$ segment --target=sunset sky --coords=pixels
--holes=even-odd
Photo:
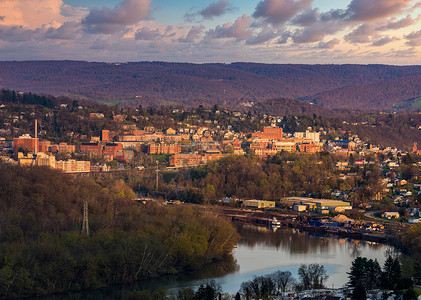
[[[314,64],[337,63],[341,64],[348,63],[421,64],[421,0],[214,0],[63,0],[0,0],[0,60],[33,60],[58,59],[123,62],[130,61],[166,61],[203,63],[244,61],[272,63],[307,63]]]

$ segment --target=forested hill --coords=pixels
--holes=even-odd
[[[190,207],[165,207],[158,204],[140,205],[132,201],[135,195],[132,189],[124,182],[116,178],[90,178],[72,177],[44,167],[25,168],[0,164],[0,299],[9,298],[17,298],[101,287],[141,280],[166,274],[173,274],[202,268],[205,264],[222,260],[232,261],[231,252],[239,238],[234,228],[227,221]],[[82,213],[85,201],[88,205],[90,235],[81,234]]]
[[[126,100],[126,104],[141,105],[181,104],[188,107],[197,106],[201,104],[219,104],[233,107],[267,99],[280,98],[298,99],[332,109],[342,108],[359,109],[385,109],[404,106],[406,110],[419,107],[418,99],[421,95],[421,66],[355,65],[310,65],[239,63],[225,64],[198,64],[155,62],[109,63],[94,63],[78,61],[29,61],[15,62],[0,62],[0,72],[3,88],[42,94],[62,95],[99,100]]]

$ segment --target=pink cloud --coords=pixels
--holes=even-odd
[[[370,20],[375,20],[402,13],[408,6],[413,1],[411,0],[353,0],[348,7],[347,11],[347,15],[353,20],[365,21]]]
[[[202,32],[205,28],[205,26],[203,25],[199,25],[201,26],[192,27],[185,37],[183,38],[179,38],[178,41],[182,43],[191,43],[195,42],[195,40],[199,38]]]
[[[281,24],[286,22],[290,20],[297,14],[309,8],[314,0],[263,0],[258,3],[252,17],[258,18],[262,18],[268,22],[272,24]]]
[[[121,31],[129,25],[133,25],[149,17],[151,13],[151,6],[152,0],[125,0],[112,9],[104,7],[101,9],[93,8],[83,20],[83,25],[85,30],[90,33],[100,33],[109,34]]]
[[[250,17],[246,14],[236,19],[235,24],[230,23],[226,23],[222,25],[218,25],[214,30],[209,30],[206,36],[213,38],[234,38],[238,40],[242,40],[246,39],[252,35],[252,32],[249,27],[252,21]]]

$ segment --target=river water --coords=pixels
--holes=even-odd
[[[308,264],[317,263],[324,266],[329,276],[326,287],[341,287],[346,284],[349,270],[352,262],[356,257],[360,256],[378,260],[379,264],[383,265],[386,258],[386,253],[394,249],[386,245],[343,238],[319,236],[306,232],[290,229],[279,229],[275,231],[264,227],[260,227],[249,224],[234,224],[241,235],[241,239],[234,251],[234,261],[213,265],[198,272],[181,276],[168,276],[163,278],[145,281],[140,283],[116,287],[90,292],[86,292],[69,295],[63,298],[59,296],[44,299],[113,299],[118,298],[127,291],[149,289],[153,290],[159,287],[167,288],[170,292],[180,288],[191,287],[195,288],[207,279],[213,279],[221,285],[223,291],[233,294],[239,290],[242,282],[253,279],[254,276],[265,275],[278,270],[290,271],[298,281],[297,270],[301,264]]]

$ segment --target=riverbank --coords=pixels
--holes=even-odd
[[[230,220],[277,228],[291,228],[328,236],[335,236],[367,241],[386,244],[396,244],[396,236],[404,229],[394,224],[388,226],[380,225],[369,221],[352,224],[338,223],[334,223],[327,217],[312,216],[308,214],[304,215],[286,212],[264,211],[240,209],[228,208],[222,208],[220,211],[221,215]],[[276,225],[272,224],[274,219],[278,221]]]

